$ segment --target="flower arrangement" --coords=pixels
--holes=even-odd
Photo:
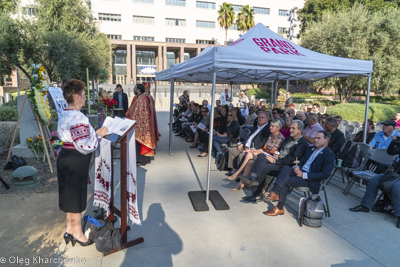
[[[34,153],[35,153],[37,159],[40,160],[40,153],[43,153],[44,157],[43,158],[43,163],[45,160],[45,156],[43,143],[42,138],[40,135],[35,136],[37,137],[28,138],[26,141],[27,144],[29,148],[31,148]]]
[[[102,103],[107,106],[111,108],[112,109],[118,104],[116,100],[114,99],[103,98],[102,100],[101,98]]]
[[[31,89],[28,96],[31,100],[34,107],[34,112],[37,114],[42,125],[47,125],[49,122],[51,116],[49,103],[47,97],[45,98],[48,92],[49,80],[42,65],[40,64],[37,65],[32,63],[31,67],[31,71],[32,75],[31,80]]]
[[[51,131],[51,139],[50,139],[53,149],[55,149],[55,152],[57,156],[58,156],[61,150],[63,145],[63,141],[61,140],[59,140],[57,131],[53,131],[52,133]]]

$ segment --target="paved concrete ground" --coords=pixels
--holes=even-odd
[[[218,190],[230,206],[229,211],[216,211],[211,204],[209,212],[194,212],[187,192],[206,189],[207,158],[197,158],[199,152],[195,149],[189,149],[190,144],[177,137],[173,137],[173,155],[169,156],[168,143],[168,112],[158,110],[159,129],[162,135],[154,161],[149,165],[138,168],[138,188],[139,208],[142,226],[133,225],[127,239],[143,237],[144,243],[120,252],[104,257],[92,246],[85,248],[63,244],[61,232],[59,244],[53,257],[85,261],[85,266],[274,266],[399,266],[400,258],[397,247],[400,237],[400,230],[395,227],[396,220],[393,216],[372,212],[368,213],[352,213],[347,209],[358,204],[360,199],[351,195],[346,196],[335,186],[329,185],[327,190],[332,217],[324,219],[322,228],[299,227],[294,217],[298,214],[287,207],[284,216],[269,217],[262,214],[271,204],[260,202],[256,204],[241,203],[241,199],[248,191],[231,192],[236,183],[224,179],[224,172],[219,172],[212,165],[211,190]],[[287,202],[289,206],[296,208],[299,196],[292,194]],[[351,192],[360,197],[364,192],[355,187]],[[64,221],[56,221],[57,227],[63,228]],[[87,213],[93,215],[93,208],[88,206]],[[50,266],[68,266],[68,264],[51,264]],[[342,182],[336,179],[335,184],[342,187]],[[89,204],[93,203],[90,197]]]

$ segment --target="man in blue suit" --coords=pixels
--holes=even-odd
[[[286,166],[285,165],[278,175],[273,189],[269,196],[263,199],[270,201],[278,201],[278,205],[269,211],[264,212],[265,215],[271,216],[284,215],[284,205],[288,192],[291,187],[309,187],[312,194],[318,194],[320,189],[320,181],[328,178],[333,168],[335,159],[335,155],[329,147],[327,147],[332,134],[327,131],[320,131],[316,134],[315,141],[315,147],[310,147],[309,149],[301,159],[299,165],[294,167]]]

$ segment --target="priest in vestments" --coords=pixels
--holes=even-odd
[[[152,127],[154,130],[155,134],[156,142],[159,142],[159,138],[158,125],[154,99],[150,94],[150,83],[144,82],[143,83],[143,84],[145,88],[145,93],[148,97],[150,101],[150,106],[152,121],[153,124]]]
[[[134,88],[135,97],[133,99],[131,105],[128,110],[126,114],[126,118],[136,121],[135,127],[136,149],[136,159],[138,165],[145,165],[151,162],[151,157],[154,156],[154,150],[156,146],[156,141],[155,132],[153,128],[154,123],[154,119],[151,114],[152,114],[150,100],[144,93],[146,88],[141,84],[137,84]]]

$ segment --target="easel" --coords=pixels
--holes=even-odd
[[[127,212],[128,208],[127,201],[127,141],[127,134],[134,128],[134,124],[116,141],[111,144],[112,148],[111,151],[113,151],[114,147],[120,142],[120,174],[121,192],[120,196],[121,202],[121,208],[119,209],[114,206],[114,170],[112,171],[111,176],[112,181],[110,185],[111,187],[110,214],[108,217],[108,221],[114,222],[114,213],[118,215],[121,219],[121,228],[122,246],[122,250],[136,245],[144,242],[143,236],[138,238],[127,242],[127,233],[130,229],[130,226],[128,226],[128,219]],[[103,255],[106,256],[112,254],[120,250],[113,249],[108,253]],[[114,162],[114,156],[112,152],[111,153],[111,162]],[[134,142],[136,140],[130,140]],[[135,151],[132,153],[136,153]]]
[[[53,170],[46,144],[46,138],[50,148],[51,148],[50,137],[48,126],[49,125],[54,114],[51,117],[48,125],[46,125],[46,131],[43,131],[43,129],[38,117],[34,112],[34,108],[30,102],[31,111],[32,109],[32,114],[34,114],[37,125],[41,135],[44,148],[51,174],[52,172],[53,174]],[[6,161],[6,163],[9,161],[11,156],[12,150],[19,124],[21,118],[27,95],[28,87],[25,90],[24,96],[20,110],[16,126],[15,127],[10,147]],[[50,149],[53,160],[55,160],[54,150]]]

